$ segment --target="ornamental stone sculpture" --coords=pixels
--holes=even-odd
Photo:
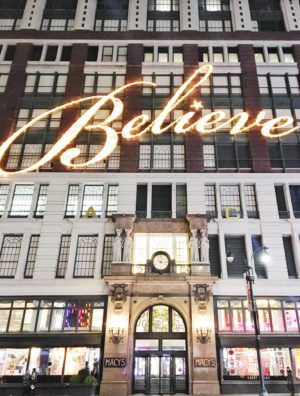
[[[121,229],[116,229],[116,233],[117,235],[114,240],[113,253],[113,262],[118,263],[120,263],[122,260],[122,239],[121,235],[122,231]]]
[[[200,248],[201,258],[200,256],[201,262],[208,263],[209,261],[209,241],[206,235],[206,231],[205,230],[201,230],[200,233]]]
[[[191,262],[194,263],[198,263],[200,262],[199,257],[199,241],[196,235],[197,234],[197,230],[191,230],[192,236],[190,237],[189,244],[191,255]]]
[[[123,262],[128,263],[132,262],[131,261],[132,240],[132,239],[130,236],[131,230],[129,229],[127,229],[125,230],[126,236],[124,240],[123,255]]]

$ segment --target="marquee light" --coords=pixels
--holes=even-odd
[[[22,174],[37,170],[61,154],[60,159],[62,164],[73,169],[85,168],[106,158],[113,152],[117,145],[120,133],[108,125],[122,115],[124,106],[122,101],[115,96],[131,86],[141,86],[156,87],[155,83],[138,81],[123,86],[104,96],[100,95],[83,98],[65,104],[48,111],[38,116],[11,135],[0,147],[0,162],[4,158],[10,147],[18,138],[39,121],[61,111],[89,101],[96,101],[62,136],[46,154],[38,161],[25,169],[13,172],[7,172],[0,167],[0,176],[7,176],[13,174]],[[213,67],[208,64],[197,69],[186,82],[182,84],[163,110],[152,122],[148,115],[143,114],[133,118],[123,128],[121,134],[124,139],[135,139],[148,132],[158,135],[172,129],[179,134],[195,131],[204,135],[217,132],[223,130],[225,126],[229,126],[231,135],[237,135],[256,127],[260,129],[263,136],[267,138],[276,138],[288,135],[300,129],[293,126],[294,121],[292,117],[284,116],[265,121],[265,112],[261,111],[256,117],[255,121],[247,125],[250,115],[246,112],[241,112],[228,119],[223,111],[215,111],[202,116],[198,114],[203,108],[202,100],[194,101],[190,108],[194,110],[186,113],[167,125],[166,121],[171,113],[175,109],[209,78],[213,71]],[[106,136],[105,144],[95,156],[87,162],[79,164],[74,164],[74,160],[81,154],[80,149],[74,148],[65,150],[83,130],[88,131],[103,131]],[[111,114],[103,121],[96,125],[87,125],[101,108],[108,102],[112,103],[113,108]],[[197,122],[191,120],[198,116]]]

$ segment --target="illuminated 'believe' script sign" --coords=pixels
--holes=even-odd
[[[7,172],[0,168],[0,176],[6,176],[10,174],[21,174],[36,170],[61,154],[60,159],[62,164],[70,168],[77,169],[83,168],[96,163],[108,157],[116,147],[118,142],[118,133],[109,124],[117,119],[123,112],[123,102],[115,96],[127,88],[134,86],[157,86],[153,83],[140,81],[125,85],[104,96],[95,96],[84,98],[62,105],[42,114],[29,122],[9,137],[0,148],[0,162],[15,140],[42,119],[63,110],[91,100],[95,102],[60,138],[43,158],[25,169],[13,172]],[[241,112],[228,119],[223,111],[215,111],[200,117],[195,121],[198,110],[202,107],[201,102],[194,103],[191,107],[195,111],[190,111],[166,125],[169,114],[180,104],[191,95],[194,90],[205,82],[212,73],[213,69],[212,65],[204,65],[194,72],[190,78],[180,87],[156,119],[151,122],[149,116],[144,114],[138,116],[129,121],[123,128],[121,133],[124,138],[131,139],[139,137],[148,132],[158,135],[172,129],[175,133],[182,134],[193,131],[203,134],[213,133],[228,127],[230,134],[235,135],[246,132],[255,127],[260,129],[263,136],[270,138],[285,136],[299,129],[293,126],[294,120],[290,117],[284,116],[265,121],[265,112],[263,111],[258,114],[254,122],[247,124],[249,117],[248,112]],[[81,154],[78,148],[65,149],[83,130],[90,131],[103,131],[106,135],[106,141],[101,150],[89,161],[79,164],[74,164],[74,160]],[[88,125],[99,109],[109,102],[113,104],[111,113],[105,120],[96,125]]]

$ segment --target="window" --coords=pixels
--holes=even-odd
[[[58,46],[54,46],[48,45],[50,46],[47,46],[46,56],[45,57],[45,61],[50,61],[54,62],[56,59],[58,50]]]
[[[291,236],[283,236],[283,242],[287,268],[289,278],[297,278],[297,272],[294,254],[292,240]]]
[[[100,217],[102,212],[103,196],[103,185],[85,185],[84,189],[83,198],[82,208],[81,212],[81,216],[85,216],[89,210],[92,210],[95,214],[96,216]]]
[[[265,279],[267,278],[267,271],[266,266],[262,264],[261,255],[262,251],[259,249],[263,246],[262,244],[262,240],[261,235],[253,235],[251,236],[252,244],[252,248],[253,252],[254,256],[253,255],[255,266],[255,271],[258,278]]]
[[[105,0],[97,1],[96,17],[95,24],[95,31],[126,31],[127,29],[128,10],[129,0],[119,0],[115,1]]]
[[[102,263],[102,276],[106,276],[111,274],[111,265],[113,258],[113,244],[115,236],[113,235],[105,235],[104,240],[103,254]]]
[[[0,333],[27,333],[46,332],[65,333],[65,337],[68,337],[68,333],[81,332],[94,332],[94,334],[102,332],[104,307],[104,301],[93,299],[85,299],[80,300],[75,296],[68,299],[61,298],[59,299],[49,299],[45,300],[31,299],[22,300],[22,298],[15,300],[0,300]],[[56,367],[51,367],[50,375],[55,375]],[[43,366],[43,370],[46,370],[47,366]],[[3,366],[0,366],[0,374]],[[0,348],[0,358],[2,352]],[[29,364],[33,364],[32,359]],[[63,356],[61,363],[63,365]],[[17,373],[13,375],[21,375]]]
[[[244,187],[245,207],[246,205],[247,214],[248,218],[252,218],[256,219],[260,217],[259,216],[257,205],[256,195],[255,186],[253,185],[245,185]]]
[[[226,236],[225,239],[226,252],[230,251],[233,255],[234,259],[232,263],[227,263],[227,270],[229,278],[243,278],[243,275],[246,271],[246,266],[245,259],[246,255],[245,242],[244,236]]]
[[[216,189],[215,185],[205,185],[205,198],[206,210],[206,214],[211,217],[214,218],[218,217],[216,202]]]
[[[171,308],[165,305],[155,305],[142,313],[136,325],[135,333],[141,333],[139,336],[140,338],[143,333],[180,333],[185,333],[185,325],[183,320],[181,316],[178,312]],[[185,351],[185,344],[184,349]]]
[[[63,46],[61,55],[61,59],[60,60],[65,62],[69,62],[71,58],[72,50],[72,46]]]
[[[173,62],[181,62],[179,63],[183,62],[183,52],[182,48],[175,48],[177,47],[173,48]]]
[[[236,185],[221,185],[220,188],[220,195],[221,203],[222,217],[225,218],[232,218],[230,217],[238,218],[242,217],[242,212],[240,198],[240,187]]]
[[[17,269],[21,248],[22,239],[22,235],[4,235],[2,243],[0,258],[0,278],[14,278]]]
[[[40,218],[44,217],[46,207],[48,192],[48,185],[40,185],[39,192],[37,200],[37,203],[35,211],[35,217],[40,217]]]
[[[146,218],[147,216],[147,196],[148,188],[147,184],[142,184],[144,185],[137,185],[136,204],[136,216],[139,218]]]
[[[144,50],[144,62],[153,62],[154,60],[154,48],[152,47],[145,47]]]
[[[210,250],[209,248],[209,253],[210,271],[211,275],[220,278],[221,276],[221,265],[220,258],[219,243],[219,239],[218,235],[208,235]]]
[[[30,239],[30,242],[27,257],[25,269],[24,274],[24,278],[32,278],[33,276],[36,260],[37,251],[39,243],[40,235],[32,235]]]
[[[118,197],[118,186],[116,185],[109,185],[108,188],[108,195],[107,202],[106,215],[107,217],[112,216],[112,215],[117,213]]]
[[[139,149],[139,169],[164,169],[185,170],[185,144],[140,144]]]
[[[229,19],[212,19],[208,20],[200,19],[199,21],[199,31],[204,32],[221,32],[225,31],[228,32],[232,31],[232,27],[231,20]],[[228,17],[230,18],[230,13]],[[201,14],[200,18],[203,16]]]
[[[66,274],[68,264],[70,248],[71,244],[71,235],[62,235],[61,238],[59,253],[56,272],[56,278],[64,278]]]
[[[230,63],[238,63],[239,61],[238,52],[237,48],[228,48],[228,59]]]
[[[152,218],[171,218],[172,216],[172,201],[171,197],[172,195],[172,190],[171,185],[152,185]]]
[[[44,31],[68,31],[73,30],[75,20],[73,19],[43,19],[42,24],[41,30]]]
[[[43,46],[36,46],[34,45],[32,49],[31,55],[29,59],[31,61],[40,61],[41,59],[43,48]]]
[[[215,146],[212,144],[204,144],[203,147],[204,166],[204,168],[209,169],[215,169],[216,165],[216,159],[215,150]]]
[[[2,217],[4,213],[5,208],[8,194],[9,189],[9,185],[5,184],[0,184],[0,217]]]
[[[253,31],[285,31],[285,27],[284,22],[282,11],[280,5],[280,0],[250,0],[249,2],[251,17],[253,24]]]
[[[263,48],[254,48],[254,54],[256,63],[263,63],[265,62],[265,58]]]
[[[34,186],[32,185],[16,185],[14,191],[11,207],[9,215],[11,217],[28,217],[31,207],[34,188]]]
[[[278,49],[276,48],[270,48],[268,49],[269,61],[271,63],[279,63],[279,58]]]
[[[287,210],[286,199],[285,200],[284,186],[282,185],[275,185],[275,190],[277,205],[279,217],[281,219],[285,219],[290,217],[289,211]]]
[[[283,58],[285,63],[293,63],[295,62],[293,52],[291,48],[282,48],[283,52]]]
[[[224,61],[224,59],[223,48],[213,48],[213,62],[218,63],[223,63]]]
[[[8,45],[6,49],[5,55],[4,57],[4,61],[11,61],[9,62],[13,61],[16,49],[16,46],[14,45]]]
[[[177,184],[176,187],[176,217],[179,218],[185,218],[187,213],[187,191],[186,184]]]
[[[69,185],[68,194],[65,212],[65,217],[75,217],[77,212],[79,199],[79,185]]]
[[[90,62],[96,62],[98,59],[98,55],[99,47],[97,46],[89,46],[88,48],[87,61]]]
[[[117,61],[120,62],[127,62],[127,47],[118,47],[117,56]]]
[[[111,46],[107,47],[109,46],[104,46],[103,48],[102,57],[102,61],[105,62],[112,62],[113,58],[113,47]]]
[[[158,62],[163,63],[167,63],[169,60],[169,51],[168,47],[159,47],[158,50]]]
[[[91,236],[79,236],[78,239],[76,255],[74,270],[74,278],[93,278],[95,269],[98,237],[96,234]]]
[[[148,0],[148,8],[147,19],[148,17],[147,26],[147,31],[179,31],[179,0]]]
[[[198,0],[199,6],[199,10],[203,10],[215,12],[213,11],[229,11],[230,9],[229,0]]]
[[[296,185],[294,186],[290,186],[290,194],[292,203],[293,211],[295,218],[300,218],[300,186],[296,186]]]

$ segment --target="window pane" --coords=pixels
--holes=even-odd
[[[136,339],[135,344],[135,350],[138,351],[158,351],[159,349],[159,340],[157,339],[140,339],[142,340]]]
[[[82,210],[82,216],[85,215],[88,210],[92,208],[95,212],[97,216],[101,216],[102,209],[103,187],[102,185],[98,185],[93,186],[85,186],[84,191]]]
[[[179,314],[174,310],[172,310],[172,332],[185,332],[185,326],[183,320]]]
[[[6,332],[7,324],[9,316],[9,310],[0,310],[0,332]],[[0,361],[0,365],[1,367],[1,363]],[[0,368],[0,372],[1,374],[1,370]]]
[[[223,348],[223,376],[241,376],[243,377],[248,376],[258,376],[257,354],[255,348]]]
[[[39,315],[38,322],[37,331],[48,331],[50,322],[50,316],[51,310],[49,309],[42,309],[39,311]]]
[[[291,367],[289,352],[289,348],[270,348],[268,349],[262,349],[261,351],[263,371],[264,371],[264,375],[269,376],[284,376],[286,372],[286,367]]]
[[[153,307],[152,316],[152,331],[155,332],[168,332],[169,330],[169,308],[166,306],[159,305],[161,306],[157,306]]]
[[[147,310],[141,315],[137,323],[136,328],[136,332],[149,332],[149,310]]]
[[[21,330],[21,326],[24,312],[24,310],[13,309],[10,320],[9,328],[9,332],[18,332]]]
[[[34,187],[33,185],[16,185],[15,188],[11,207],[10,216],[21,217],[25,217],[29,215],[30,210],[31,206]]]
[[[186,349],[186,341],[184,340],[178,339],[180,340],[172,339],[164,339],[166,340],[162,340],[162,350],[167,351],[185,351]]]
[[[50,330],[53,331],[61,331],[63,326],[64,310],[65,309],[54,308],[52,312],[51,325]]]
[[[26,309],[25,314],[23,327],[23,331],[33,332],[35,331],[35,327],[37,315],[37,310],[35,309]]]
[[[102,309],[95,309],[94,307],[93,311],[92,326],[92,330],[95,330],[102,331],[103,321],[104,310]]]
[[[5,362],[4,370],[3,374],[6,375],[24,375],[25,373],[28,359],[29,349],[7,349],[6,351]]]

